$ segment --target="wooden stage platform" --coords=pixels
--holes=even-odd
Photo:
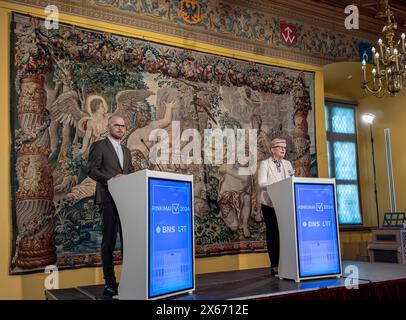
[[[372,285],[397,286],[391,294],[391,298],[399,296],[398,291],[406,292],[406,265],[387,263],[375,263],[355,261],[343,261],[343,275],[340,279],[334,278],[328,278],[316,280],[308,280],[297,283],[291,280],[281,280],[269,276],[269,268],[202,274],[196,275],[196,289],[193,293],[174,296],[166,300],[228,300],[287,299],[300,296],[301,298],[313,296],[317,297],[317,293],[328,290],[345,289],[350,280],[346,278],[354,276],[352,268],[346,268],[355,265],[358,269],[358,276],[359,286],[364,289],[362,293],[365,297],[365,290],[372,290]],[[103,285],[91,285],[79,287],[45,291],[46,300],[111,300],[112,298],[103,296]]]

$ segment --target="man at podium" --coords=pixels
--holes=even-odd
[[[103,270],[105,282],[104,290],[104,294],[111,296],[117,295],[118,286],[115,278],[113,254],[117,236],[117,232],[120,232],[121,248],[123,254],[123,243],[120,221],[116,206],[108,189],[107,181],[118,176],[134,172],[134,168],[131,160],[131,154],[128,148],[121,144],[121,140],[125,133],[126,129],[124,119],[118,116],[111,116],[108,121],[108,134],[107,138],[94,142],[90,148],[88,160],[88,173],[89,177],[96,181],[95,203],[101,206],[103,218],[102,239],[101,249]]]
[[[261,207],[266,227],[266,235],[267,249],[271,264],[271,276],[275,276],[278,272],[280,244],[279,243],[279,232],[275,210],[268,194],[266,188],[269,185],[288,178],[294,175],[294,170],[291,163],[287,160],[283,160],[286,154],[286,139],[276,138],[271,141],[270,148],[271,157],[260,162],[258,173],[258,183],[260,191],[260,199]]]

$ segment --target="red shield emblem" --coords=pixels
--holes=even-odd
[[[281,23],[280,24],[280,38],[287,46],[291,46],[296,44],[297,42],[297,37],[296,35],[297,29],[295,25],[283,22]]]

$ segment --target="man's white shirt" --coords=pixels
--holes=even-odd
[[[123,168],[123,162],[124,158],[123,151],[121,143],[109,135],[108,134],[108,138],[112,144],[117,155],[120,163],[121,168]]]

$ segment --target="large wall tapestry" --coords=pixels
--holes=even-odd
[[[314,74],[202,53],[61,24],[57,30],[46,30],[42,20],[14,13],[11,51],[13,80],[11,106],[13,217],[13,246],[10,270],[12,274],[38,271],[51,264],[55,264],[60,268],[100,265],[101,221],[99,210],[92,202],[96,183],[86,175],[87,157],[91,143],[106,136],[107,118],[114,113],[124,117],[128,129],[124,142],[132,152],[132,161],[137,170],[158,168],[150,161],[148,151],[154,144],[147,139],[153,128],[166,129],[170,137],[187,129],[196,129],[203,137],[205,128],[257,129],[258,161],[269,157],[268,144],[273,137],[285,137],[288,142],[288,159],[293,161],[297,176],[317,176],[314,124]],[[258,203],[256,175],[239,176],[238,164],[161,164],[162,170],[194,175],[196,257],[233,253],[265,251],[264,224]],[[172,121],[179,121],[180,128],[173,131]],[[114,259],[120,263],[120,254],[118,249]]]

